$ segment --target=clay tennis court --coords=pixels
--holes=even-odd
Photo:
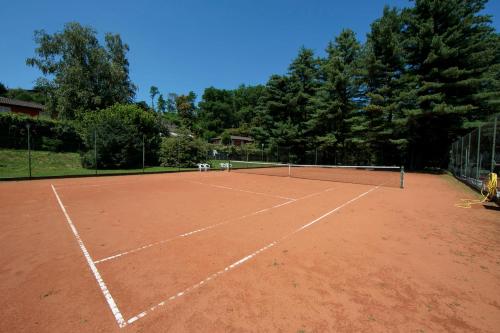
[[[381,331],[426,332],[449,331],[499,332],[500,323],[500,228],[498,211],[486,209],[480,204],[468,210],[454,206],[460,199],[474,197],[475,193],[449,176],[406,173],[405,187],[350,183],[224,172],[191,172],[171,174],[46,180],[0,183],[0,308],[0,332],[182,332],[197,331],[322,332]]]

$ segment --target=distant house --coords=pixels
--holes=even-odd
[[[237,136],[230,135],[231,145],[238,146],[240,146],[246,144],[252,143],[254,140],[251,138],[249,137]],[[221,144],[223,142],[222,141],[221,137],[215,137],[217,138],[212,138],[210,141],[213,143],[217,144]]]
[[[42,111],[44,110],[44,106],[40,104],[36,103],[18,100],[8,98],[0,97],[0,113],[5,112],[10,112],[29,115],[34,117],[39,116]]]

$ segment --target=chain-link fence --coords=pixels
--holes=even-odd
[[[333,148],[317,147],[285,146],[280,146],[270,144],[272,145],[262,145],[258,148],[252,145],[244,145],[232,148],[228,154],[226,155],[228,159],[235,161],[260,162],[290,163],[295,164],[320,165],[338,165],[340,160],[339,155],[340,155],[339,151]]]
[[[478,188],[482,187],[485,180],[489,173],[493,172],[499,174],[500,172],[500,115],[497,115],[489,122],[460,138],[452,144],[450,154],[450,162],[449,169],[456,177]]]
[[[231,145],[209,144],[188,134],[163,137],[159,134],[125,133],[115,130],[111,133],[106,128],[88,129],[79,132],[67,130],[62,125],[55,129],[48,126],[41,127],[35,123],[31,126],[17,125],[13,131],[6,125],[0,133],[0,179],[13,178],[34,178],[41,177],[139,173],[181,171],[197,169],[198,163],[209,163],[212,170],[220,169],[229,161],[267,162],[312,165],[338,165],[343,159],[340,151],[334,147],[314,146],[311,142],[293,146],[283,146],[272,142],[268,144],[253,144]],[[471,138],[471,145],[487,145],[485,140],[478,142]],[[354,161],[348,160],[351,164],[370,163],[359,159]],[[472,152],[466,156],[472,160]]]
[[[196,163],[206,162],[206,151],[198,147],[182,147],[181,138],[169,138],[174,141],[171,146],[162,144],[162,138],[158,135],[137,135],[132,139],[104,133],[97,131],[89,131],[79,143],[66,148],[46,133],[37,132],[37,127],[28,125],[21,130],[0,133],[1,142],[0,149],[0,179],[19,178],[38,178],[43,177],[120,174],[163,172],[191,170],[196,169]]]

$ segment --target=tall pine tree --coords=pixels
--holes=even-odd
[[[499,93],[494,91],[495,79],[491,74],[490,70],[499,66],[495,46],[498,42],[498,38],[490,24],[492,20],[487,16],[479,14],[487,0],[417,0],[414,7],[405,11],[406,27],[404,31],[405,49],[408,59],[407,68],[412,80],[408,82],[409,94],[414,96],[414,107],[406,110],[408,118],[410,165],[416,168],[427,166],[447,167],[449,144],[462,132],[462,128],[469,126],[495,112],[495,105],[490,102]]]
[[[401,112],[400,94],[403,84],[402,76],[404,72],[404,54],[402,48],[402,35],[403,21],[397,9],[385,6],[382,17],[371,24],[371,31],[368,35],[365,54],[363,60],[364,75],[365,79],[367,103],[364,118],[365,137],[370,150],[371,162],[382,165],[402,164],[401,156],[406,147],[406,140],[400,136],[404,133],[404,117]]]
[[[330,42],[327,48],[328,57],[322,64],[322,77],[324,81],[314,99],[315,111],[308,123],[310,128],[316,135],[318,144],[325,148],[335,148],[337,157],[334,162],[339,163],[354,162],[352,158],[348,158],[347,150],[359,145],[353,134],[357,129],[354,119],[360,116],[361,102],[361,87],[359,62],[361,46],[352,30],[343,30],[334,42]]]

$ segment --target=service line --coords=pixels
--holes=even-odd
[[[272,242],[235,262],[219,271],[212,274],[203,280],[175,294],[142,312],[134,316],[127,320],[127,324],[131,324],[139,319],[144,317],[150,313],[167,304],[167,302],[172,301],[202,286],[210,281],[239,266],[253,258],[259,254],[280,243],[297,233],[298,233],[308,228],[353,202],[359,199],[380,187],[380,184],[363,193],[347,201],[317,218],[305,224],[277,240]]]
[[[53,184],[51,184],[52,189],[55,196],[61,209],[72,232],[95,278],[100,288],[102,293],[106,300],[110,309],[114,316],[120,328],[124,328],[127,324],[122,315],[118,307],[101,276],[101,275],[82,240],[79,234],[59,196]]]
[[[189,180],[188,182],[212,187],[222,189],[237,191],[247,193],[272,197],[287,200],[297,200],[294,198],[286,197],[267,193],[251,191],[226,186],[218,185],[196,181]]]
[[[138,252],[149,248],[167,243],[172,241],[178,239],[191,236],[198,233],[202,232],[224,225],[234,222],[242,220],[246,218],[260,214],[268,211],[274,209],[302,200],[318,195],[322,193],[327,192],[333,189],[333,186],[324,190],[310,194],[304,196],[296,199],[291,199],[279,204],[250,213],[236,218],[231,219],[205,227],[174,236],[170,238],[151,243],[141,246],[137,248],[126,251],[110,256],[94,261],[95,264],[97,264],[121,257],[130,254]]]

